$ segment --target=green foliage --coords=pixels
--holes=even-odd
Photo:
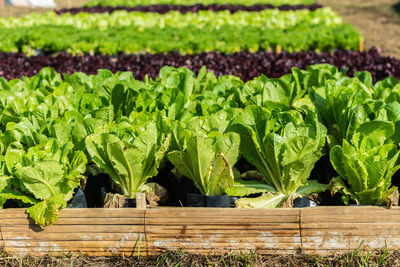
[[[275,192],[270,192],[257,199],[242,199],[238,201],[238,207],[247,207],[252,206],[252,201],[257,201],[254,207],[261,207],[265,202],[265,207],[280,206],[287,199],[305,196],[297,192],[300,187],[309,185],[308,179],[316,161],[318,161],[322,154],[322,150],[325,143],[326,129],[317,119],[316,114],[312,112],[306,112],[305,117],[298,111],[294,110],[281,112],[268,110],[258,106],[247,106],[234,123],[232,130],[238,133],[241,139],[241,151],[248,162],[251,162],[264,177],[264,182],[275,189]],[[321,190],[309,193],[319,193]],[[322,191],[326,190],[322,185]]]
[[[55,139],[51,139],[45,143],[34,146],[25,151],[20,143],[14,143],[8,147],[4,157],[4,162],[6,166],[6,170],[1,179],[0,204],[3,205],[7,200],[12,199],[19,201],[26,204],[34,204],[27,211],[31,218],[39,225],[50,225],[57,219],[58,209],[65,207],[67,202],[72,198],[74,191],[80,184],[82,178],[81,174],[85,172],[87,161],[85,154],[81,151],[74,151],[70,149],[74,146],[70,143],[62,145]]]
[[[340,176],[333,179],[330,184],[332,194],[340,191],[343,195],[343,201],[347,204],[350,198],[354,200],[359,204],[376,205],[391,204],[391,201],[398,202],[391,199],[393,194],[398,199],[398,192],[396,187],[392,186],[391,182],[391,178],[400,167],[398,160],[400,151],[398,146],[399,142],[399,138],[398,134],[400,105],[396,102],[395,108],[390,104],[383,107],[381,101],[373,101],[356,107],[353,111],[352,122],[352,127],[348,138],[344,140],[341,146],[337,145],[332,148],[330,152],[330,159],[334,168]],[[368,109],[372,106],[379,106],[371,116]],[[374,120],[369,119],[373,116]]]
[[[178,126],[177,133],[179,134],[177,137],[178,149],[170,152],[167,157],[175,167],[179,173],[191,179],[203,195],[212,196],[220,196],[226,193],[229,188],[233,186],[234,180],[234,176],[232,168],[238,159],[240,139],[239,135],[231,132],[227,134],[226,130],[229,124],[227,112],[220,112],[207,117],[196,117],[189,121],[186,127]]]
[[[44,25],[73,26],[78,29],[95,29],[106,30],[110,28],[116,29],[129,27],[134,28],[139,28],[142,32],[149,28],[184,28],[192,25],[199,28],[217,29],[225,25],[229,25],[239,27],[250,26],[269,29],[286,29],[301,25],[337,25],[342,23],[341,17],[330,8],[326,7],[317,9],[313,11],[307,9],[292,11],[282,11],[275,9],[269,9],[258,12],[245,12],[241,11],[232,14],[228,11],[222,11],[216,12],[210,11],[190,12],[183,14],[177,11],[171,11],[163,14],[148,12],[137,12],[117,11],[110,13],[82,13],[75,15],[68,13],[58,15],[54,12],[48,12],[44,14],[30,14],[23,17],[0,18],[0,28],[6,28],[29,27]]]
[[[117,184],[124,195],[130,198],[135,198],[136,193],[142,192],[142,186],[146,183],[148,178],[155,176],[158,168],[163,157],[169,146],[169,136],[165,137],[159,131],[154,122],[145,123],[144,125],[137,125],[124,122],[120,124],[111,124],[103,126],[94,133],[86,138],[86,147],[93,161],[108,174],[113,181]]]
[[[86,4],[86,6],[132,6],[143,5],[166,4],[172,4],[179,5],[177,4],[188,5],[201,3],[205,5],[212,4],[239,4],[243,5],[266,4],[272,4],[277,6],[287,4],[293,5],[298,4],[305,4],[305,5],[314,3],[314,0],[252,0],[248,1],[240,0],[201,0],[203,1],[195,0],[116,0],[118,1],[112,0],[93,0]]]
[[[331,79],[327,80],[324,86],[320,86],[314,90],[312,97],[324,121],[324,123],[327,127],[329,136],[328,141],[330,146],[341,143],[342,139],[347,138],[349,135],[348,131],[351,131],[350,113],[353,111],[354,107],[367,101],[372,99],[372,92],[369,86],[356,78],[347,78]]]
[[[149,178],[154,177],[167,159],[175,166],[174,174],[191,179],[203,195],[217,196],[225,194],[242,197],[236,204],[240,207],[275,207],[290,203],[293,199],[324,191],[328,186],[309,179],[312,169],[323,153],[328,150],[332,164],[339,176],[330,181],[331,193],[340,192],[346,204],[353,198],[357,203],[377,205],[396,202],[398,192],[391,182],[392,176],[399,169],[400,113],[397,79],[389,78],[374,85],[368,72],[357,73],[351,79],[331,65],[314,65],[305,70],[293,69],[291,74],[272,79],[262,76],[246,83],[233,76],[217,77],[203,69],[196,75],[188,69],[164,67],[156,80],[135,81],[129,72],[112,73],[101,69],[96,76],[77,73],[62,77],[53,70],[46,68],[34,77],[8,81],[0,77],[0,207],[10,200],[27,209],[28,214],[40,225],[49,225],[57,219],[58,210],[66,206],[83,179],[88,164],[98,164],[98,171],[108,174],[122,194],[130,197],[151,187],[147,182]],[[242,174],[238,173],[236,163],[243,156],[257,171],[247,167]],[[253,194],[263,194],[253,199]]]
[[[146,28],[144,31],[136,27],[109,28],[104,30],[99,30],[94,28],[84,29],[79,29],[72,26],[42,25],[31,27],[3,28],[0,31],[0,51],[7,52],[21,52],[33,54],[35,50],[41,50],[45,52],[53,52],[66,51],[73,54],[90,53],[99,53],[113,55],[121,52],[128,53],[142,53],[147,52],[156,53],[176,51],[183,53],[196,53],[214,51],[219,51],[227,53],[232,53],[244,50],[254,52],[260,50],[275,50],[278,45],[283,49],[291,52],[305,50],[330,51],[334,49],[345,49],[358,50],[361,34],[349,24],[329,25],[315,25],[301,24],[286,29],[274,28],[264,28],[252,26],[235,26],[225,24],[218,28],[208,26],[201,28],[193,25],[182,27],[158,27]]]

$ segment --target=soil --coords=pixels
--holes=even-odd
[[[318,3],[323,5],[332,7],[337,12],[341,15],[345,22],[348,22],[358,29],[365,38],[366,45],[365,46],[366,49],[372,46],[380,48],[385,55],[391,55],[396,57],[400,57],[400,13],[394,9],[394,5],[398,3],[398,0],[317,0]]]
[[[396,12],[393,7],[399,0],[318,0],[316,2],[325,6],[330,6],[342,16],[345,22],[351,23],[362,33],[365,38],[365,50],[374,45],[381,49],[385,55],[391,55],[400,58],[400,13]],[[45,12],[47,9],[16,8],[4,7],[4,0],[0,0],[0,16],[21,16],[33,12]],[[68,8],[81,6],[89,0],[56,0],[59,8]]]

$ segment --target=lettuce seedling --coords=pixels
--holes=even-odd
[[[370,205],[381,205],[386,204],[390,205],[398,203],[398,188],[391,185],[391,178],[400,167],[398,160],[400,151],[397,142],[393,142],[395,133],[395,123],[386,121],[369,121],[359,126],[350,140],[344,140],[341,146],[337,145],[332,148],[330,152],[330,159],[333,166],[339,175],[338,177],[332,179],[330,183],[330,189],[332,194],[339,192],[343,195],[342,199],[345,204],[349,204],[349,198],[353,199],[357,204]]]
[[[179,173],[192,180],[202,194],[208,196],[220,196],[226,193],[229,188],[233,186],[234,180],[234,176],[232,168],[238,159],[239,151],[240,138],[238,134],[233,132],[225,133],[230,121],[228,119],[232,114],[222,111],[210,116],[204,117],[196,117],[189,121],[187,125],[180,124],[176,130],[177,148],[168,154],[168,158]]]
[[[159,166],[169,146],[169,136],[165,136],[157,129],[156,122],[149,121],[142,124],[136,124],[128,122],[123,122],[119,124],[108,124],[97,129],[94,134],[90,135],[86,138],[86,148],[91,157],[92,161],[94,162],[108,174],[114,183],[118,185],[119,189],[125,197],[131,198],[135,198],[137,193],[145,191],[144,186],[149,178],[157,175]]]
[[[57,220],[59,208],[65,208],[68,201],[73,197],[74,189],[78,188],[84,178],[82,175],[86,169],[87,160],[84,152],[72,150],[73,146],[72,141],[62,145],[55,139],[49,139],[47,142],[30,148],[25,152],[21,143],[14,143],[9,146],[5,155],[4,160],[8,175],[6,174],[0,176],[0,204],[2,207],[9,198],[30,206],[27,210],[27,212],[37,225],[46,226],[52,224]]]
[[[256,193],[260,183],[268,185],[270,189],[263,187],[260,192],[268,191],[258,198],[242,198],[235,203],[239,207],[280,207],[287,201],[287,206],[292,206],[294,198],[303,197],[326,190],[327,186],[320,184],[315,181],[307,181],[316,162],[320,159],[325,142],[326,128],[319,122],[315,113],[305,111],[304,119],[302,113],[296,110],[280,112],[268,110],[258,106],[248,106],[236,120],[231,129],[239,134],[241,140],[240,149],[247,161],[256,167],[263,177],[261,182],[256,180],[252,186],[249,182],[241,186],[252,188],[251,193]]]

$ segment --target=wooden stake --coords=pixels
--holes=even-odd
[[[145,193],[137,193],[136,196],[136,208],[141,209],[146,209],[146,197]]]
[[[360,52],[364,51],[364,39],[362,36],[360,39],[359,46],[359,50]]]
[[[281,53],[282,49],[281,45],[278,44],[276,47],[276,53]]]

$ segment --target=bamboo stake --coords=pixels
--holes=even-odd
[[[277,45],[276,48],[276,53],[279,53],[277,54],[281,53],[282,49],[281,45]]]
[[[146,198],[145,193],[137,193],[136,196],[136,207],[139,209],[146,209]]]
[[[360,52],[364,51],[364,39],[362,36],[360,39],[359,46],[359,50]]]

